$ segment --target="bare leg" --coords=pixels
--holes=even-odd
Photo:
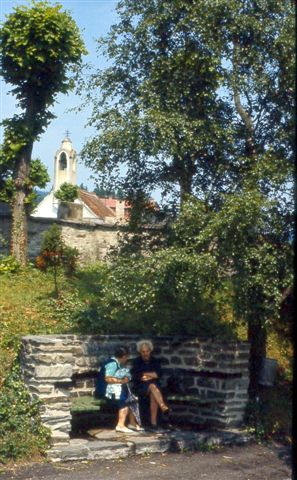
[[[137,423],[134,415],[130,409],[129,408],[128,418],[129,424],[130,424],[135,427],[137,426]]]
[[[160,408],[163,413],[167,411],[168,411],[168,407],[165,403],[162,394],[158,388],[155,384],[150,384],[148,389],[150,394],[151,395],[153,396],[156,402]]]
[[[122,428],[125,426],[125,423],[128,413],[129,410],[128,407],[124,407],[124,408],[119,409],[118,416],[118,420],[117,427]]]
[[[158,404],[155,399],[152,393],[150,393],[150,414],[151,424],[153,425],[157,425],[157,424]]]

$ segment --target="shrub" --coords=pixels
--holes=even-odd
[[[268,441],[272,439],[286,444],[291,443],[292,429],[292,398],[291,383],[281,380],[278,375],[276,385],[272,387],[264,387],[259,390],[259,395],[255,398],[250,400],[247,405],[245,422],[248,430],[255,436],[256,441],[260,442],[264,441]]]
[[[118,333],[122,331],[132,333],[177,334],[187,334],[232,337],[230,326],[220,321],[221,315],[218,308],[217,291],[216,265],[207,254],[198,256],[181,248],[179,250],[172,248],[162,250],[148,257],[132,257],[126,258],[120,257],[103,272],[103,268],[98,272],[97,295],[91,298],[84,311],[79,315],[79,328],[85,332],[104,333]]]
[[[7,273],[14,273],[18,271],[20,267],[20,263],[16,260],[14,256],[0,256],[0,274]]]
[[[14,460],[21,457],[30,457],[35,453],[43,453],[48,446],[50,435],[48,430],[41,423],[39,412],[39,402],[31,400],[30,396],[20,377],[20,370],[19,365],[15,364],[5,381],[0,393],[0,462],[6,463],[9,460]]]
[[[35,262],[37,267],[41,270],[46,271],[49,269],[53,271],[55,290],[56,296],[59,296],[58,281],[58,273],[60,269],[63,269],[66,275],[71,275],[75,272],[78,256],[78,250],[74,248],[67,246],[62,238],[62,230],[54,223],[47,232],[45,232],[41,248],[41,253],[36,258]]]
[[[56,198],[62,201],[69,202],[74,202],[74,200],[78,198],[78,187],[69,183],[65,182],[61,186],[58,191],[54,194],[55,198]]]
[[[77,319],[79,316],[80,312],[84,310],[85,304],[80,298],[78,292],[74,289],[70,292],[61,292],[58,298],[49,298],[44,303],[44,311],[46,314],[49,322],[51,322],[51,332],[64,333],[77,332]]]

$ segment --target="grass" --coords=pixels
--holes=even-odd
[[[6,374],[9,370],[19,351],[21,337],[30,334],[44,334],[65,333],[72,332],[75,326],[71,321],[71,313],[80,306],[81,302],[79,300],[77,291],[61,276],[59,280],[63,294],[59,300],[54,299],[54,289],[53,280],[51,274],[42,272],[33,268],[29,268],[14,274],[5,274],[0,276],[0,289],[1,293],[0,312],[0,386]]]

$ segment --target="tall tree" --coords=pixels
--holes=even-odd
[[[118,3],[119,22],[100,43],[112,65],[90,78],[94,89],[88,92],[87,101],[91,99],[95,107],[90,122],[100,132],[84,146],[85,162],[100,173],[108,176],[115,185],[119,182],[121,165],[126,167],[122,182],[125,191],[148,192],[159,186],[164,194],[178,184],[182,201],[191,192],[203,199],[207,196],[206,206],[218,212],[225,206],[223,192],[242,194],[248,202],[253,193],[267,200],[274,199],[274,212],[285,231],[286,239],[292,227],[292,186],[294,79],[294,8],[291,0],[222,0],[215,2],[208,0],[123,0]],[[266,323],[260,314],[248,314],[248,334],[256,367],[265,354],[266,336]],[[274,237],[275,252],[281,248],[282,232],[270,226]],[[255,252],[261,252],[261,235],[254,235]],[[255,386],[259,369],[253,367]],[[244,285],[247,266],[240,281]],[[257,303],[266,302],[264,294]],[[261,269],[261,262],[252,260]],[[238,227],[244,233],[245,229],[240,223]],[[233,196],[234,203],[240,197]],[[264,227],[269,229],[269,220]]]
[[[109,35],[99,42],[111,63],[110,67],[91,76],[87,98],[93,105],[93,114],[89,122],[100,132],[86,144],[83,153],[86,163],[110,179],[111,184],[120,186],[132,201],[150,193],[155,188],[160,188],[162,193],[175,193],[181,201],[193,190],[209,189],[209,183],[221,184],[225,181],[224,168],[228,162],[226,151],[231,110],[217,92],[223,80],[219,57],[192,28],[191,22],[185,22],[188,12],[186,2],[153,1],[141,0],[137,2],[125,0],[118,3],[119,23],[111,28]],[[120,175],[120,166],[125,166],[125,175]]]
[[[292,2],[277,0],[220,0],[220,2],[179,0],[174,2],[167,0],[121,0],[118,5],[119,22],[111,28],[109,35],[98,42],[111,64],[109,68],[91,75],[86,102],[92,102],[93,112],[90,122],[99,132],[86,143],[83,155],[87,164],[105,178],[109,177],[112,186],[122,184],[126,192],[143,190],[148,193],[158,186],[164,194],[178,186],[177,194],[182,200],[187,193],[210,194],[230,188],[240,189],[246,174],[257,178],[266,193],[279,190],[281,185],[285,185],[291,168],[294,77],[294,19]]]
[[[274,208],[270,210],[270,238],[274,237],[274,241],[270,242],[270,251],[278,257],[288,244],[288,234],[292,231],[293,215],[292,200],[294,131],[293,127],[295,66],[294,61],[294,11],[292,2],[286,1],[257,0],[227,1],[223,0],[212,6],[207,14],[213,28],[217,33],[216,38],[209,41],[215,42],[225,60],[224,73],[229,94],[234,106],[234,113],[236,148],[234,158],[237,171],[236,180],[236,190],[245,193],[247,185],[251,193],[258,190],[265,195],[267,201],[272,198],[275,200]],[[266,299],[262,292],[265,284],[263,280],[263,287],[257,286],[248,300],[257,306],[258,314],[251,308],[247,310],[248,338],[251,344],[251,386],[253,390],[257,389],[261,363],[266,354],[267,321],[265,319]],[[257,270],[265,270],[264,259],[270,259],[271,286],[274,282],[272,273],[273,265],[277,266],[277,259],[273,259],[273,255],[267,255],[267,245],[263,240],[267,234],[267,230],[265,236],[253,235],[251,241],[254,245],[251,263],[249,269],[251,276],[255,275]],[[245,273],[240,279],[241,287],[245,285],[247,293],[250,286]],[[276,236],[274,229],[275,218],[282,227]],[[280,299],[273,297],[276,303]],[[259,251],[255,258],[254,251]]]
[[[17,97],[19,107],[24,111],[4,121],[5,131],[4,142],[1,161],[1,171],[5,171],[6,167],[13,172],[15,192],[13,203],[13,216],[11,240],[12,253],[24,266],[27,258],[27,226],[25,206],[33,145],[54,116],[48,109],[53,105],[58,94],[67,92],[73,85],[68,72],[80,63],[82,55],[86,51],[77,26],[68,12],[62,10],[62,6],[58,4],[52,5],[46,1],[33,1],[30,6],[19,6],[14,9],[13,13],[9,14],[0,31],[0,39],[1,51],[0,55],[1,67],[1,74],[6,82],[13,86],[12,93]]]

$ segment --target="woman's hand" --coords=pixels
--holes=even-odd
[[[156,372],[148,372],[144,373],[141,377],[142,382],[143,381],[147,381],[151,380],[156,379],[158,378],[158,374],[157,376]]]
[[[128,377],[124,377],[121,381],[120,383],[125,384],[129,383],[130,379]]]

